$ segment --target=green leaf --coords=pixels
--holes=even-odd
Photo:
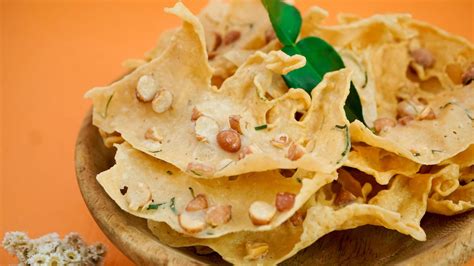
[[[282,51],[291,56],[296,54],[303,55],[307,61],[306,65],[302,68],[293,71],[283,76],[285,81],[290,88],[301,88],[310,93],[322,80],[324,74],[344,68],[345,66],[342,59],[336,50],[329,44],[325,41],[317,37],[308,37],[298,42],[295,46],[287,46],[283,47]],[[352,82],[351,81],[350,91],[344,108],[348,119],[351,122],[357,119],[364,123],[361,104],[359,96]]]
[[[361,121],[365,126],[366,124],[363,115],[362,107],[360,98],[356,89],[353,83],[351,82],[349,95],[348,96],[345,103],[344,110],[345,110],[347,119],[351,122],[357,120]]]
[[[289,55],[303,55],[306,59],[306,65],[283,76],[286,83],[290,88],[302,88],[310,94],[313,89],[322,81],[324,74],[344,68],[345,66],[342,59],[335,49],[325,41],[316,37],[308,37],[296,43],[301,27],[302,20],[300,12],[293,6],[286,3],[280,0],[262,0],[267,11],[274,30],[278,38],[283,45],[282,51]],[[344,107],[347,119],[351,122],[357,119],[365,124],[363,116],[360,98],[352,82],[351,82],[349,94]]]
[[[300,13],[295,7],[284,2],[280,0],[262,0],[263,3],[269,15],[269,17],[276,35],[280,41],[284,45],[293,45],[296,41],[301,29],[302,22],[302,18]]]

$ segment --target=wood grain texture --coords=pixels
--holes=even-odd
[[[451,217],[427,214],[422,221],[422,226],[426,231],[428,240],[424,242],[417,241],[409,237],[381,227],[365,226],[351,230],[333,232],[325,236],[287,261],[282,265],[379,265],[392,264],[415,265],[462,265],[474,257],[474,211]],[[194,253],[192,248],[172,248],[163,244],[148,230],[145,220],[131,215],[121,210],[108,196],[96,180],[96,175],[112,166],[114,162],[114,150],[105,148],[97,130],[91,123],[91,116],[90,111],[85,118],[77,139],[75,156],[77,180],[86,205],[97,223],[107,236],[121,251],[138,265],[184,265],[225,264],[218,255],[199,256]]]

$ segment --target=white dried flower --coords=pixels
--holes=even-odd
[[[50,258],[48,255],[42,254],[35,254],[27,260],[27,262],[29,265],[36,266],[48,265],[48,262]]]
[[[79,234],[75,232],[73,232],[65,236],[64,241],[66,244],[72,247],[77,248],[84,245],[85,244],[83,240]]]
[[[48,266],[60,266],[65,265],[65,261],[63,255],[60,253],[56,252],[51,254],[50,253],[48,264]]]
[[[9,253],[15,255],[19,261],[19,265],[49,265],[53,266],[68,265],[101,265],[105,255],[106,249],[104,245],[99,243],[87,246],[78,233],[69,233],[62,241],[57,233],[48,234],[37,239],[30,240],[26,234],[22,232],[10,232],[5,234],[2,244]]]
[[[95,254],[102,255],[106,253],[106,246],[101,243],[96,243],[94,244],[89,246],[88,249],[89,253],[93,253]]]
[[[72,262],[72,263],[76,262],[80,262],[82,258],[78,251],[73,249],[68,249],[64,251],[63,254],[64,259],[68,262]]]
[[[39,238],[34,240],[35,242],[46,243],[51,243],[60,241],[60,238],[58,234],[56,233],[51,233],[46,235],[45,235]]]
[[[29,238],[26,233],[22,232],[18,232],[16,231],[14,232],[8,232],[6,233],[2,242],[2,246],[11,254],[15,254],[16,247],[24,245],[28,243],[29,242]]]
[[[56,247],[60,244],[52,243],[42,243],[44,244],[38,243],[36,247],[36,252],[38,253],[45,254],[49,254],[55,251]]]

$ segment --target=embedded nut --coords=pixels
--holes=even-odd
[[[272,145],[278,148],[283,148],[287,146],[289,144],[290,140],[289,136],[286,134],[280,134],[276,136],[271,142]]]
[[[158,90],[157,85],[154,79],[151,75],[144,75],[139,78],[136,89],[136,96],[139,100],[143,102],[147,102],[152,101],[156,94]]]
[[[124,142],[124,140],[120,135],[118,136],[110,136],[104,139],[104,144],[107,148],[111,148],[115,145],[113,144],[119,144]]]
[[[178,215],[178,221],[183,230],[191,234],[197,233],[205,229],[206,225],[205,219],[205,215],[203,211],[199,211],[189,212],[186,211]]]
[[[233,153],[237,152],[240,150],[241,146],[241,142],[240,135],[234,130],[222,130],[217,134],[216,138],[217,142],[222,149],[228,152]]]
[[[341,188],[334,201],[334,204],[337,206],[341,206],[339,207],[345,206],[349,204],[354,202],[356,199],[356,197],[350,192],[341,187]]]
[[[295,174],[297,169],[280,169],[279,172],[283,177],[288,178],[293,177]]]
[[[269,224],[271,220],[272,220],[276,213],[276,207],[272,205],[262,201],[256,201],[251,204],[251,205],[249,209],[249,215],[251,220],[254,225],[264,225]]]
[[[269,27],[265,32],[265,39],[266,43],[268,43],[275,39],[276,39],[276,35],[275,32],[272,27]]]
[[[298,211],[296,211],[292,217],[291,216],[289,220],[293,226],[299,226],[303,224],[304,220],[306,217],[306,213]]]
[[[136,211],[140,208],[144,207],[146,205],[151,201],[152,197],[152,195],[150,191],[148,186],[145,184],[140,182],[136,184],[128,184],[127,194],[126,192],[125,197],[125,198],[128,203],[129,210],[130,209]]]
[[[213,227],[228,223],[231,220],[232,216],[232,206],[228,205],[217,205],[219,206],[214,206],[210,208],[207,210],[205,219],[207,223]]]
[[[201,118],[202,114],[195,106],[192,111],[191,120],[192,121],[196,121],[200,116]]]
[[[411,116],[415,116],[418,114],[418,110],[416,105],[413,102],[406,100],[399,102],[397,106],[397,115],[398,117]]]
[[[112,148],[114,144],[118,143],[119,144],[123,142],[124,142],[124,140],[119,133],[115,131],[111,133],[108,133],[103,130],[99,129],[100,136],[101,136],[105,146],[108,148]]]
[[[209,48],[209,52],[213,52],[217,50],[220,46],[222,43],[222,38],[220,34],[216,32],[214,32],[212,38],[213,36],[213,38],[210,43]]]
[[[214,252],[215,251],[210,248],[206,246],[195,246],[194,249],[195,247],[196,254],[201,255],[208,255],[214,253]]]
[[[436,116],[433,109],[429,106],[424,109],[423,110],[420,114],[418,118],[421,120],[432,120],[436,119]]]
[[[145,139],[159,142],[161,143],[163,139],[158,133],[158,131],[156,127],[150,127],[145,133]]]
[[[290,146],[288,150],[287,158],[293,161],[300,159],[305,153],[305,152],[304,148],[297,144],[293,142]]]
[[[275,203],[276,209],[280,212],[287,211],[291,209],[294,205],[295,199],[295,194],[287,192],[279,192],[278,194],[277,192]]]
[[[186,170],[198,176],[211,176],[214,174],[215,170],[212,166],[209,166],[202,163],[194,162],[192,162],[187,165],[187,169]]]
[[[405,126],[406,125],[410,122],[414,120],[414,117],[412,116],[405,116],[403,117],[399,119],[398,118],[398,123]]]
[[[410,51],[410,54],[414,60],[414,62],[424,67],[424,68],[428,68],[432,67],[435,63],[435,60],[432,54],[429,50],[421,48],[420,48]]]
[[[239,160],[240,160],[246,157],[246,156],[254,153],[254,149],[256,149],[252,147],[254,146],[246,146],[245,148],[244,146],[239,154]]]
[[[245,246],[246,250],[246,256],[243,258],[246,260],[255,260],[259,259],[263,257],[267,254],[269,249],[269,245],[267,243],[259,242],[247,242]]]
[[[203,210],[208,208],[208,204],[207,197],[203,194],[198,194],[197,196],[188,203],[185,209],[185,210],[189,212]]]
[[[162,89],[157,92],[157,93],[154,98],[152,104],[152,109],[157,113],[162,113],[166,111],[171,107],[173,99],[173,96],[171,92],[167,90],[163,89]]]
[[[213,60],[218,54],[218,52],[214,51],[210,52],[208,54],[208,60]]]
[[[242,134],[240,123],[240,120],[242,118],[238,115],[233,115],[229,116],[229,122],[230,128],[241,134]]]
[[[376,133],[380,133],[380,132],[385,130],[391,127],[395,127],[396,125],[396,121],[390,118],[380,118],[374,121],[374,128]]]
[[[239,31],[233,30],[231,31],[230,31],[225,35],[223,40],[224,44],[224,45],[228,45],[237,41],[241,37],[241,33]]]
[[[470,65],[463,74],[462,77],[462,81],[463,85],[468,85],[470,83],[474,80],[474,63]]]
[[[206,116],[201,116],[196,120],[195,127],[195,131],[196,137],[198,141],[207,142],[211,139],[215,137],[219,130],[219,128],[217,122],[213,119]]]

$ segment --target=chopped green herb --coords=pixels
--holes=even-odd
[[[191,171],[194,175],[199,176],[203,176],[201,174],[193,170],[190,170],[190,173]]]
[[[159,203],[157,204],[152,204],[148,205],[147,210],[152,210],[152,209],[156,210],[157,209],[161,206],[167,203]]]
[[[169,170],[168,170],[165,172],[169,175],[170,175],[174,174]]]
[[[178,213],[175,206],[175,197],[174,197],[172,198],[171,198],[169,207],[170,207],[171,210],[177,215]]]
[[[296,181],[301,184],[302,183],[302,179],[300,177],[296,177]]]
[[[344,130],[345,138],[346,139],[345,148],[344,150],[341,154],[342,158],[336,163],[340,163],[344,158],[350,150],[351,148],[351,144],[350,140],[349,129],[347,125],[336,125],[335,127],[338,129]]]
[[[192,187],[188,187],[188,189],[189,189],[191,194],[194,199],[195,197],[195,193]]]
[[[456,102],[449,102],[439,108],[442,109],[443,109],[450,105],[454,105],[459,107],[463,109],[467,117],[472,121],[474,121],[474,117],[470,114],[470,111],[458,103]]]
[[[367,86],[368,82],[368,75],[366,70],[364,73],[364,83],[361,88],[363,89]]]
[[[262,124],[264,125],[256,126],[255,129],[257,131],[262,130],[267,128],[267,125],[266,124]]]
[[[220,171],[224,169],[234,162],[235,161],[230,160],[232,161],[230,161],[225,165],[221,168],[218,170]]]
[[[163,151],[161,150],[158,150],[154,151],[148,151],[151,153],[158,153]]]
[[[308,37],[296,42],[301,29],[302,19],[300,12],[295,7],[280,0],[262,0],[267,11],[274,30],[278,38],[283,45],[282,51],[291,56],[296,54],[304,56],[308,63],[303,67],[290,72],[282,76],[289,88],[302,88],[310,94],[313,89],[322,81],[323,77],[326,73],[344,68],[345,66],[340,56],[334,48],[324,40],[317,37]],[[344,108],[348,119],[351,122],[357,119],[365,124],[362,112],[362,108],[360,98],[356,89],[352,82],[351,82],[349,95],[346,100]]]
[[[215,233],[208,231],[207,230],[206,235],[213,235]]]
[[[103,118],[106,118],[107,116],[109,106],[112,99],[114,95],[114,93],[108,98],[105,108],[104,113],[102,115]]]
[[[416,157],[420,156],[421,154],[419,152],[415,151],[411,151],[412,155]]]
[[[432,154],[438,153],[442,153],[444,151],[440,150],[433,149],[431,150]]]

